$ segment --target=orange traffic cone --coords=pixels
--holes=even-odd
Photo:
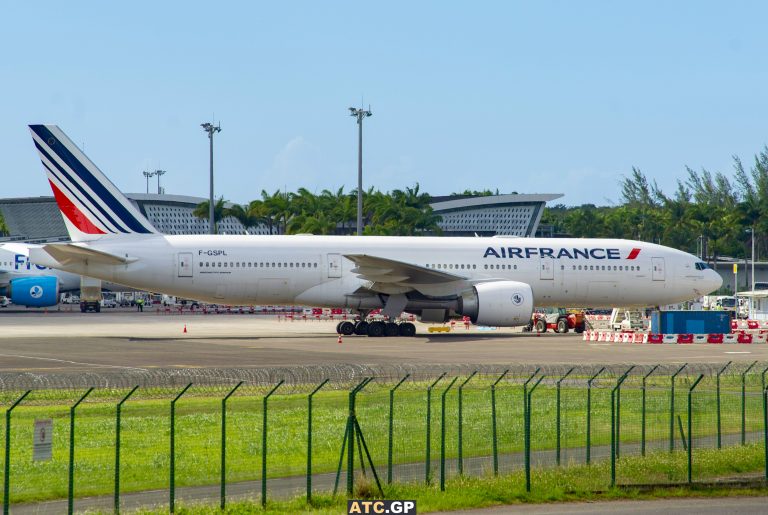
[[[343,343],[342,339],[342,335],[340,333],[338,336],[337,343],[341,344]]]
[[[183,330],[183,333],[187,333],[187,328],[185,323]]]

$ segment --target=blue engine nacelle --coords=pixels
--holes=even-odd
[[[9,286],[9,296],[13,304],[34,307],[45,307],[54,306],[58,303],[59,295],[59,288],[58,279],[53,276],[40,276],[36,277],[32,277],[12,279]]]

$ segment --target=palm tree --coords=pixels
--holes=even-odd
[[[10,233],[10,231],[5,220],[3,213],[0,210],[0,235],[4,236],[8,236]]]
[[[283,233],[287,233],[287,225],[291,216],[290,201],[287,193],[283,193],[278,190],[271,195],[262,189],[261,195],[268,214],[272,219],[278,228],[278,233],[282,223]]]
[[[219,197],[214,206],[214,225],[215,233],[218,233],[218,223],[229,214],[225,204],[223,197]],[[210,204],[208,200],[206,200],[197,205],[193,212],[193,215],[200,219],[209,220],[210,211],[209,208]]]
[[[234,204],[231,208],[227,209],[227,215],[237,219],[242,224],[248,234],[248,229],[258,226],[262,223],[262,218],[253,210],[248,206],[242,206],[238,204]]]

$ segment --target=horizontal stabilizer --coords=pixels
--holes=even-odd
[[[47,254],[56,261],[64,265],[76,263],[111,265],[124,265],[136,261],[136,258],[123,257],[75,244],[48,244],[39,249],[31,249],[31,260],[35,262],[34,254],[42,252]]]

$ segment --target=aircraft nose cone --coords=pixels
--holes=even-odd
[[[710,293],[717,290],[722,286],[723,280],[721,276],[714,270],[710,269],[711,270],[707,270],[708,276],[706,280],[708,291]]]

